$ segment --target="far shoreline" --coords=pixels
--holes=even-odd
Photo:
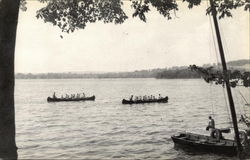
[[[145,70],[137,70],[129,72],[108,72],[104,73],[92,72],[72,72],[50,73],[15,73],[15,79],[118,79],[118,78],[122,79],[126,79],[131,78],[131,79],[140,78],[144,78],[165,79],[198,79],[202,77],[196,72],[191,71],[188,66],[173,66],[175,67],[167,68],[160,68]],[[237,70],[241,72],[243,72],[250,71],[249,64],[250,61],[247,59],[243,60],[239,60],[233,61],[228,62],[228,68],[231,70]],[[201,67],[207,68],[208,67],[212,67],[219,70],[220,66],[219,64],[205,64]]]

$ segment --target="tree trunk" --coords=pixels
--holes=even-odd
[[[14,74],[14,59],[15,45],[17,24],[18,20],[18,16],[20,0],[0,0],[0,158],[17,159],[17,149],[15,139],[15,120],[14,97],[14,81],[15,83]]]

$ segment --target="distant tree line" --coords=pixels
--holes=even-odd
[[[143,70],[131,72],[120,72],[100,73],[81,73],[83,74],[77,73],[44,73],[34,74],[30,73],[26,74],[22,73],[17,73],[15,76],[16,79],[81,79],[96,78],[94,79],[103,78],[155,78],[159,79],[164,78],[168,79],[189,78],[198,78],[202,77],[200,76],[195,72],[191,72],[188,68],[189,67],[172,67],[174,68],[167,69],[163,69]]]
[[[185,66],[181,67],[173,67],[169,69],[167,69],[161,72],[157,73],[155,78],[162,79],[177,79],[194,78],[201,78],[201,75],[196,72],[191,71],[191,70],[189,67]],[[238,72],[242,72],[250,71],[250,60],[248,59],[242,59],[244,60],[229,61],[227,64],[231,72],[237,71]],[[212,67],[216,70],[221,70],[221,65],[220,63],[216,64],[215,63],[213,64],[204,64],[203,67],[208,68]]]
[[[176,67],[166,68],[160,69],[160,68],[148,70],[137,70],[133,72],[119,72],[97,73],[76,73],[72,72],[64,73],[44,73],[34,74],[30,73],[26,74],[22,73],[17,73],[15,76],[16,79],[76,79],[93,78],[97,78],[95,79],[102,78],[147,78],[168,79],[173,79],[198,78],[202,77],[197,73],[191,71],[188,66],[179,66],[181,67]],[[244,68],[245,65],[249,65],[250,64],[249,60],[239,60],[235,61],[232,61],[228,62],[228,65],[232,71],[236,69],[242,72],[246,71],[246,70],[250,71],[250,68]],[[219,64],[204,64],[203,67],[209,67],[214,66],[212,67],[218,70],[220,70],[219,69],[221,65]]]
[[[130,72],[118,72],[100,73],[58,73],[44,73],[34,74],[30,73],[26,74],[22,73],[17,73],[15,76],[16,79],[74,79],[93,78],[135,78],[155,78],[157,74],[158,73],[163,71],[165,69],[155,69],[151,70],[145,70]]]
[[[187,68],[183,68],[185,69],[174,69],[176,70],[170,69],[166,70],[157,74],[155,78],[160,79],[185,79],[200,78],[201,76],[195,72],[193,72]]]

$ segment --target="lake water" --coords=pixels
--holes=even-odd
[[[200,155],[184,151],[175,147],[170,136],[184,130],[200,133],[210,134],[204,130],[208,122],[208,115],[213,114],[217,126],[226,127],[231,126],[228,122],[228,111],[225,104],[224,92],[221,86],[211,85],[199,79],[193,80],[167,80],[145,79],[62,79],[58,80],[16,80],[15,97],[16,119],[16,139],[18,148],[18,155],[20,159],[28,158],[31,159],[60,159],[64,158],[69,159],[174,159],[229,159],[225,157],[212,154],[204,154]],[[129,98],[130,94],[137,95],[158,95],[159,93],[163,96],[169,96],[169,103],[163,104],[151,104],[121,105],[122,98]],[[69,94],[85,92],[87,96],[96,95],[96,101],[74,102],[47,103],[46,98],[52,95],[54,91],[60,96],[67,93]],[[234,98],[238,114],[248,112],[248,108],[243,107],[244,102],[238,93],[240,90],[248,101],[250,96],[249,89],[239,87],[238,90],[233,89]]]

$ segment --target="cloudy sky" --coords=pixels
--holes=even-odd
[[[148,19],[147,23],[142,22],[137,18],[131,18],[132,12],[129,1],[124,2],[124,10],[130,18],[120,25],[98,23],[90,24],[83,30],[79,30],[69,34],[62,33],[59,28],[43,22],[41,19],[36,19],[35,15],[37,10],[43,6],[37,1],[28,1],[28,10],[25,12],[20,11],[16,45],[15,70],[19,73],[69,72],[85,72],[90,71],[99,72],[122,71],[131,71],[144,69],[161,68],[194,64],[201,65],[205,63],[210,63],[217,62],[217,55],[215,50],[209,16],[205,16],[205,10],[207,6],[207,2],[203,2],[201,6],[189,10],[186,5],[181,4],[180,9],[172,20],[168,20],[159,14],[152,8],[147,17]],[[243,9],[239,9],[233,12],[233,18],[220,20],[220,24],[227,60],[250,59],[249,50],[249,13],[243,11]],[[63,40],[59,37],[63,35]]]

